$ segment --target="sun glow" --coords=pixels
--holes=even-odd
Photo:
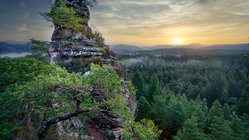
[[[173,38],[172,41],[173,44],[176,45],[183,45],[184,44],[184,40],[182,38],[178,37],[177,38]]]

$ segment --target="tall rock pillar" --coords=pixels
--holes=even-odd
[[[74,72],[83,74],[89,70],[91,63],[102,65],[106,64],[110,66],[115,67],[116,71],[118,70],[117,63],[114,54],[109,50],[108,46],[104,44],[104,40],[100,33],[92,31],[88,24],[90,17],[89,6],[94,3],[94,0],[55,0],[55,1],[50,12],[45,14],[54,23],[55,29],[52,38],[51,46],[49,51],[51,58],[51,62],[65,68],[70,72]],[[88,126],[88,130],[89,136],[96,140],[111,139],[120,140],[123,129],[121,124],[122,120],[119,116],[112,115],[112,112],[105,112],[105,114],[100,114],[93,118],[87,118]],[[124,93],[120,93],[129,104],[130,109],[134,113],[136,109],[136,104],[135,97],[129,92],[126,81],[122,80],[123,88]],[[57,125],[61,133],[66,135],[67,133],[66,128],[72,124],[78,124],[72,126],[82,126],[82,120],[76,117],[75,119],[70,121],[58,124]],[[77,131],[73,133],[77,136]],[[68,137],[68,139],[72,139],[72,137]],[[119,71],[122,73],[122,70]]]
[[[85,72],[89,70],[89,64],[93,63],[101,65],[105,64],[109,65],[114,66],[116,65],[116,61],[114,55],[104,43],[104,39],[102,38],[101,34],[97,32],[93,32],[89,26],[88,27],[88,22],[90,18],[89,6],[90,6],[95,2],[92,0],[56,0],[53,5],[51,12],[46,15],[51,18],[51,19],[54,24],[55,28],[54,32],[52,36],[51,49],[50,47],[51,62],[56,64],[67,69],[71,72],[78,72],[83,74]]]

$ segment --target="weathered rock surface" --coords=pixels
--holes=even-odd
[[[82,29],[78,31],[71,29],[65,28],[61,25],[55,24],[55,28],[54,32],[52,36],[51,49],[50,47],[51,62],[59,65],[66,68],[72,72],[81,72],[82,74],[89,69],[89,64],[93,63],[98,64],[106,64],[112,66],[118,65],[117,64],[114,54],[110,51],[109,47],[105,45],[100,35],[95,33],[90,29],[87,23],[80,24],[76,25]],[[74,9],[76,12],[76,16],[80,18],[85,19],[88,21],[90,17],[90,13],[88,7],[92,2],[89,0],[67,0],[67,6]]]
[[[116,61],[114,54],[110,51],[109,47],[105,45],[103,39],[99,37],[92,37],[87,34],[94,34],[90,28],[87,23],[75,25],[83,29],[80,31],[76,31],[72,29],[68,29],[59,24],[55,24],[55,29],[52,38],[51,46],[49,51],[51,58],[51,63],[64,67],[71,72],[75,72],[83,74],[87,72],[91,63],[93,63],[101,65],[105,64],[113,67],[116,69],[120,69]],[[122,127],[122,120],[117,116],[112,115],[109,111],[99,113],[96,118],[89,118],[85,120],[81,120],[77,118],[78,117],[69,120],[57,123],[57,133],[58,139],[74,139],[101,140],[105,139],[110,140],[117,140],[121,139]],[[92,3],[91,0],[66,0],[67,4],[67,7],[73,8],[76,12],[76,16],[82,18],[89,20],[90,14],[88,6]],[[124,88],[123,93],[121,93],[129,104],[130,108],[134,114],[136,109],[137,103],[136,105],[135,97],[131,94],[126,86],[125,81],[122,81]],[[86,126],[88,129],[88,135],[83,135],[74,129],[81,128]],[[99,100],[97,96],[96,97],[96,101]]]

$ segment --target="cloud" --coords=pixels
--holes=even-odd
[[[2,1],[0,0],[0,18],[2,22],[0,22],[0,40],[11,40],[26,41],[30,39],[30,38],[34,38],[44,40],[50,40],[52,34],[53,28],[50,27],[51,23],[48,22],[43,19],[39,14],[39,12],[45,11],[48,9],[49,5],[48,0],[20,0]]]
[[[182,36],[180,37],[185,37],[188,42],[215,43],[228,41],[233,42],[244,40],[248,38],[249,28],[249,0],[100,0],[99,4],[91,9],[91,20],[90,25],[92,24],[103,34],[107,41],[107,43],[114,44],[118,43],[141,44],[168,44],[172,38]],[[8,35],[4,34],[0,35],[0,40],[7,38],[13,39],[26,40],[30,38],[36,38],[44,40],[49,40],[53,29],[48,26],[52,24],[41,19],[39,12],[46,11],[49,7],[48,0],[43,1],[33,0],[17,0],[7,1],[0,0],[0,18],[4,22],[0,22],[1,31],[8,32]]]
[[[96,25],[101,32],[106,36],[110,43],[116,43],[123,40],[120,39],[116,40],[112,38],[135,38],[139,39],[146,38],[154,39],[151,38],[165,38],[179,35],[192,37],[202,35],[208,37],[217,34],[221,35],[225,33],[229,36],[236,34],[244,35],[243,29],[249,32],[249,1],[241,0],[166,0],[114,0],[100,0],[99,5],[91,9],[92,15],[92,19],[91,23]]]
[[[20,8],[24,10],[25,9],[27,8],[27,4],[22,0],[20,3]]]
[[[20,32],[26,32],[28,29],[28,27],[26,23],[22,24],[21,25],[17,27],[17,31]]]

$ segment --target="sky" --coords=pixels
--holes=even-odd
[[[89,24],[93,29],[101,32],[105,39],[107,44],[121,44],[142,45],[146,46],[151,45],[173,44],[177,45],[196,44],[212,45],[215,44],[226,44],[249,43],[249,0],[99,0],[99,4],[92,8],[91,9],[91,20]],[[49,41],[53,31],[53,24],[47,21],[39,15],[40,12],[48,11],[50,7],[48,0],[0,0],[0,40],[4,41],[9,40],[26,41],[32,38]]]

